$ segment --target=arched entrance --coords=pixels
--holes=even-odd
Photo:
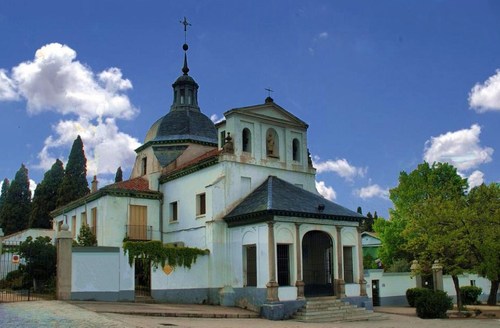
[[[303,272],[304,294],[306,297],[319,296],[329,296],[334,295],[333,284],[334,279],[333,274],[333,243],[331,238],[327,233],[320,231],[310,231],[305,234],[302,241],[302,256]]]

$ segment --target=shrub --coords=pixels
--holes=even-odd
[[[481,293],[482,293],[482,289],[478,287],[474,286],[463,286],[461,287],[460,288],[460,292],[462,300],[463,305],[469,305],[478,304],[478,298]]]
[[[417,315],[422,319],[441,318],[447,318],[446,311],[453,308],[452,298],[448,296],[446,292],[437,290],[439,291],[431,291],[427,292],[416,299],[415,303]]]
[[[426,288],[411,288],[406,291],[406,297],[407,301],[410,306],[411,307],[415,307],[415,300],[426,293],[430,292],[432,291]]]

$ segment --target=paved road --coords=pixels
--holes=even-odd
[[[500,319],[481,320],[477,319],[461,320],[454,319],[434,320],[424,320],[414,317],[387,314],[387,320],[381,321],[372,321],[341,323],[309,324],[291,321],[270,321],[262,319],[213,319],[191,318],[148,317],[142,316],[105,313],[97,313],[68,303],[57,301],[37,301],[33,302],[25,302],[0,304],[0,327],[77,327],[114,327],[163,328],[168,327],[191,328],[252,328],[256,327],[297,328],[409,328],[419,327],[440,328],[464,328],[468,327],[481,328],[500,328]]]

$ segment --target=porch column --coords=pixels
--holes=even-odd
[[[274,302],[279,300],[278,295],[278,284],[276,280],[276,276],[275,249],[274,226],[274,222],[270,221],[268,224],[268,252],[269,274],[269,281],[266,285],[267,289],[267,302]]]
[[[296,232],[296,252],[297,274],[297,278],[295,286],[297,287],[297,299],[303,299],[304,297],[304,284],[302,276],[302,251],[300,233],[300,224],[296,223],[295,222]]]
[[[358,237],[358,251],[359,275],[360,295],[361,296],[367,296],[366,289],[366,282],[364,278],[364,267],[363,258],[362,241],[361,232],[362,232],[360,227],[357,227]]]
[[[335,279],[335,296],[341,298],[345,297],[345,282],[343,279],[343,260],[342,262],[343,255],[343,251],[341,239],[341,231],[342,227],[338,226],[336,226],[336,238],[337,256],[337,260],[338,272],[337,279]]]

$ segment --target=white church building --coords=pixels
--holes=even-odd
[[[307,124],[277,104],[269,96],[263,104],[232,109],[224,113],[224,120],[216,124],[201,112],[198,102],[198,85],[190,75],[185,52],[182,74],[173,84],[173,102],[168,113],[157,120],[147,132],[143,144],[136,151],[137,155],[130,179],[97,189],[94,180],[92,193],[53,211],[55,229],[65,222],[76,239],[82,224],[89,225],[97,237],[98,246],[122,247],[124,238],[141,241],[158,240],[165,244],[208,249],[210,254],[200,257],[191,269],[151,270],[150,292],[153,299],[172,302],[220,304],[258,309],[269,304],[279,303],[292,307],[309,297],[334,296],[363,306],[371,303],[366,295],[359,224],[362,216],[322,197],[315,188],[315,171],[308,151]],[[121,294],[123,299],[133,299],[133,289]],[[88,291],[86,298],[99,299],[92,291]]]

